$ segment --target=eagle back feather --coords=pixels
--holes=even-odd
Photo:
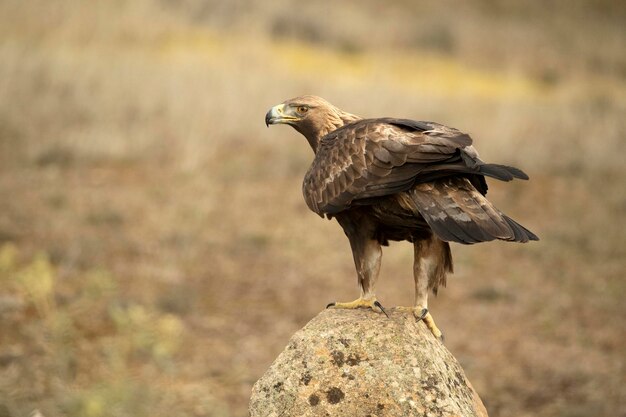
[[[479,173],[480,167],[484,165],[471,145],[473,139],[458,130],[435,123],[402,119],[383,118],[360,120],[346,125],[328,134],[321,139],[313,162],[304,178],[303,187],[304,198],[310,209],[320,215],[337,213],[347,208],[355,201],[394,194],[408,189],[419,181],[426,181],[453,173]]]

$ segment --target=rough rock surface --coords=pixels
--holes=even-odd
[[[418,323],[409,313],[390,310],[390,318],[367,310],[329,310],[322,312],[294,335],[287,346],[259,381],[254,385],[250,405],[250,416],[256,417],[299,416],[429,416],[487,417],[487,413],[480,399],[466,378],[462,369],[450,352],[433,336],[423,323]]]

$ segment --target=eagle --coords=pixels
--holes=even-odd
[[[369,308],[377,312],[387,314],[374,292],[381,264],[382,248],[392,241],[408,241],[414,245],[414,260],[415,302],[413,307],[398,307],[409,312],[425,323],[435,337],[442,340],[443,336],[428,309],[428,290],[436,294],[439,288],[446,285],[446,276],[454,270],[449,242],[468,244],[498,240],[523,243],[539,239],[535,234],[498,210],[485,196],[488,189],[485,176],[507,182],[516,179],[528,180],[528,176],[516,167],[482,162],[469,135],[458,130],[438,123],[389,117],[364,119],[341,110],[321,97],[306,95],[288,100],[271,108],[265,116],[265,125],[284,124],[292,126],[306,138],[315,155],[303,181],[302,190],[307,206],[323,218],[336,219],[350,242],[361,296],[352,302],[331,302],[327,307],[343,309]]]

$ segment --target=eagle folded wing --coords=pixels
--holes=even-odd
[[[490,241],[496,239],[521,242],[538,239],[536,235],[501,212],[479,192],[471,184],[467,178],[457,177],[450,177],[426,183],[419,184],[411,189],[408,193],[409,199],[404,201],[418,213],[422,215],[435,234],[442,240],[466,244]]]
[[[355,200],[384,196],[407,190],[419,180],[423,172],[425,181],[458,172],[478,173],[478,169],[469,167],[460,153],[460,149],[467,149],[466,157],[479,165],[476,152],[471,147],[472,141],[469,136],[454,129],[429,122],[419,122],[410,120],[385,118],[362,120],[347,125],[332,132],[321,140],[316,156],[304,179],[303,192],[306,202],[310,209],[321,215],[336,213],[345,209]]]

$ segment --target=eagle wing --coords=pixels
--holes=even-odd
[[[370,199],[406,191],[416,184],[456,174],[467,174],[478,189],[484,194],[487,189],[484,174],[507,182],[515,178],[529,179],[521,170],[503,165],[487,164],[480,160],[472,144],[470,136],[455,129],[435,123],[401,119],[383,118],[361,120],[344,126],[326,135],[319,143],[315,158],[303,181],[303,194],[309,208],[320,215],[338,213],[353,204],[366,204]]]
[[[467,178],[453,176],[425,183],[417,184],[406,193],[408,198],[403,199],[404,204],[416,213],[421,214],[434,233],[442,240],[466,244],[489,241],[497,239],[524,243],[538,238],[534,233],[501,212],[474,187]]]

